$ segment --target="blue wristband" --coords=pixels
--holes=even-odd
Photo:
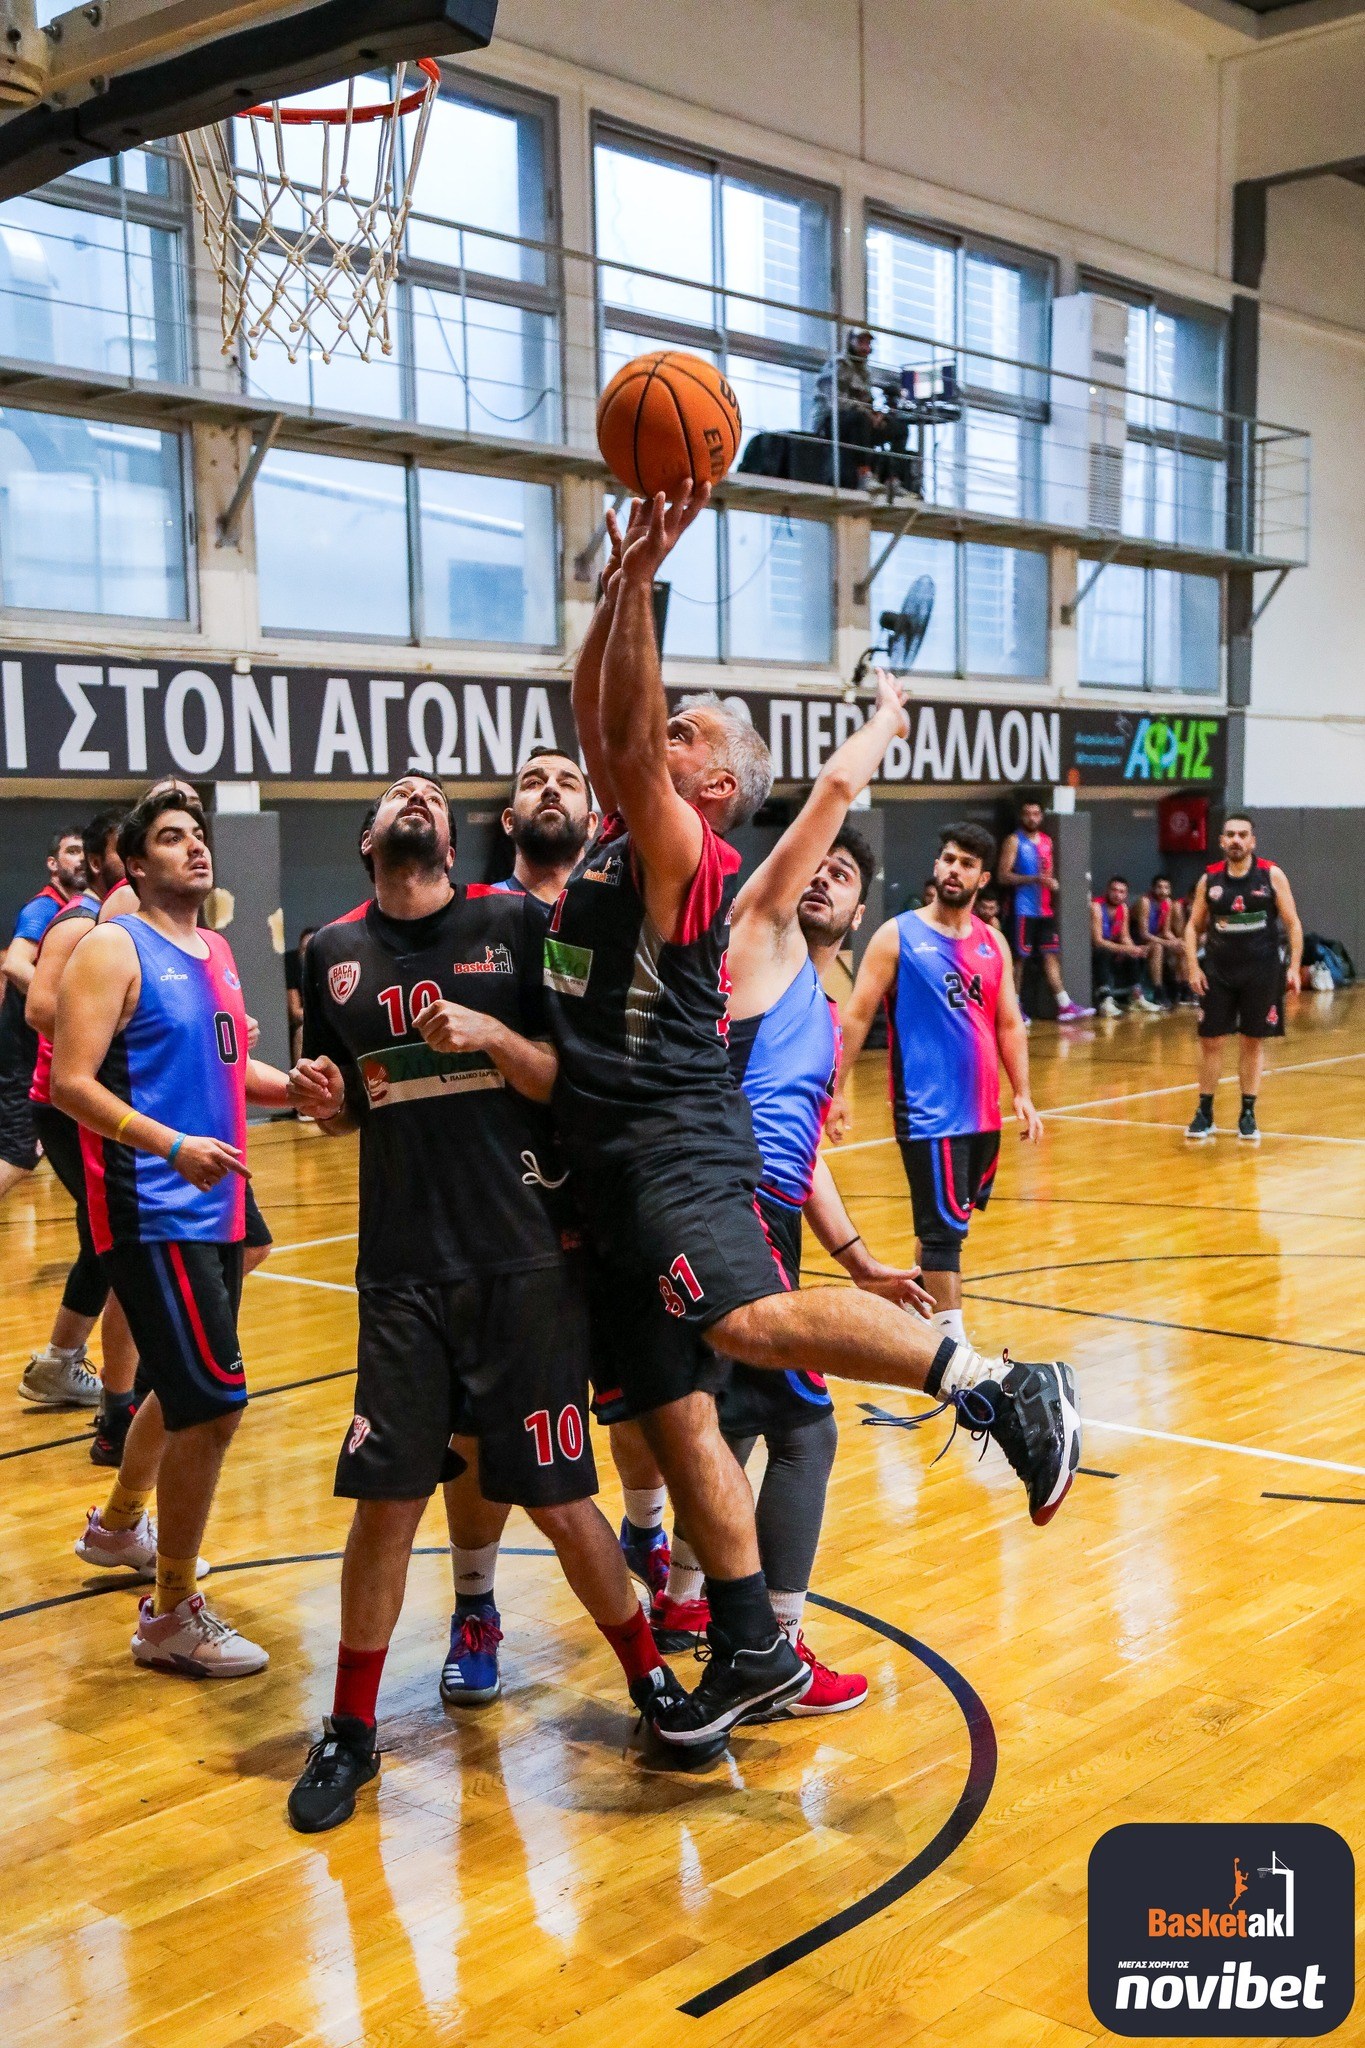
[[[177,1155],[186,1139],[183,1133],[176,1137],[166,1157],[166,1163],[173,1168]]]

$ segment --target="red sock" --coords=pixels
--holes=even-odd
[[[618,1625],[598,1623],[599,1629],[613,1649],[629,1682],[645,1677],[663,1662],[656,1647],[643,1609],[637,1606],[633,1619]]]
[[[339,1644],[333,1715],[359,1719],[371,1727],[375,1725],[377,1697],[388,1648],[367,1651],[350,1649],[343,1643]]]

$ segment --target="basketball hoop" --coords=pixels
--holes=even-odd
[[[440,71],[433,60],[397,65],[390,98],[357,105],[357,78],[348,81],[345,105],[261,104],[213,127],[181,135],[180,142],[222,297],[222,349],[228,355],[242,338],[253,361],[267,335],[281,343],[291,364],[310,339],[326,364],[345,340],[368,362],[376,343],[385,355],[393,353],[388,306],[426,135],[440,86]]]

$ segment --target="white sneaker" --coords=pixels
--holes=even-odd
[[[99,1408],[102,1392],[100,1379],[88,1367],[83,1346],[75,1356],[58,1356],[49,1348],[32,1356],[19,1385],[19,1398],[31,1405],[44,1408]]]
[[[1118,1018],[1121,1014],[1120,1008],[1114,997],[1106,995],[1101,1000],[1097,1008],[1097,1015],[1106,1018]]]
[[[156,1574],[157,1524],[145,1509],[139,1521],[131,1530],[119,1531],[105,1529],[98,1508],[92,1507],[88,1512],[85,1532],[74,1545],[75,1554],[85,1563],[106,1569],[130,1569],[143,1579],[154,1580]],[[207,1559],[199,1558],[197,1576],[201,1580],[212,1569]]]
[[[207,1609],[202,1595],[196,1592],[177,1605],[168,1615],[154,1616],[151,1595],[140,1602],[138,1627],[130,1643],[134,1661],[151,1668],[197,1678],[228,1678],[256,1674],[269,1664],[269,1654]]]
[[[1137,997],[1137,1007],[1144,1012],[1150,1014],[1164,1014],[1164,1006],[1158,1001],[1154,1000],[1144,991],[1140,991]]]

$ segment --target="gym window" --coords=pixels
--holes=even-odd
[[[395,353],[365,363],[342,351],[326,364],[310,339],[292,366],[279,342],[267,339],[254,362],[243,356],[248,389],[278,401],[456,429],[484,437],[556,442],[562,439],[561,273],[553,243],[557,235],[553,107],[530,96],[448,75],[432,115],[391,309]],[[303,98],[334,99],[336,90]]]
[[[624,362],[649,349],[673,346],[699,354],[722,368],[740,400],[746,439],[755,431],[800,429],[808,422],[818,373],[835,338],[835,195],[735,161],[690,152],[604,125],[596,133],[594,161],[600,380],[605,383]]]
[[[867,316],[875,334],[873,360],[888,369],[951,364],[964,402],[961,419],[925,430],[925,497],[931,502],[1026,518],[1039,518],[1040,438],[1047,411],[1050,314],[1055,272],[1049,259],[982,239],[908,222],[879,211],[869,214],[865,235]]]
[[[665,655],[710,661],[775,662],[807,666],[827,666],[831,660],[833,554],[831,529],[822,522],[727,509],[705,511],[688,530],[664,567],[670,593],[663,645]]]
[[[557,534],[554,493],[548,485],[276,448],[263,464],[253,492],[260,622],[264,633],[550,647],[557,643]]]
[[[138,380],[185,382],[188,362],[185,279],[186,211],[180,167],[171,143],[96,162],[0,206],[0,355]]]
[[[925,638],[912,665],[913,672],[959,677],[1046,677],[1048,666],[1047,644],[1049,577],[1047,555],[1032,551],[911,535],[900,540],[875,580],[869,597],[873,639],[885,640],[879,622],[883,612],[901,612],[908,592],[921,577],[928,577],[934,585],[933,608]],[[883,544],[874,532],[873,548]]]

